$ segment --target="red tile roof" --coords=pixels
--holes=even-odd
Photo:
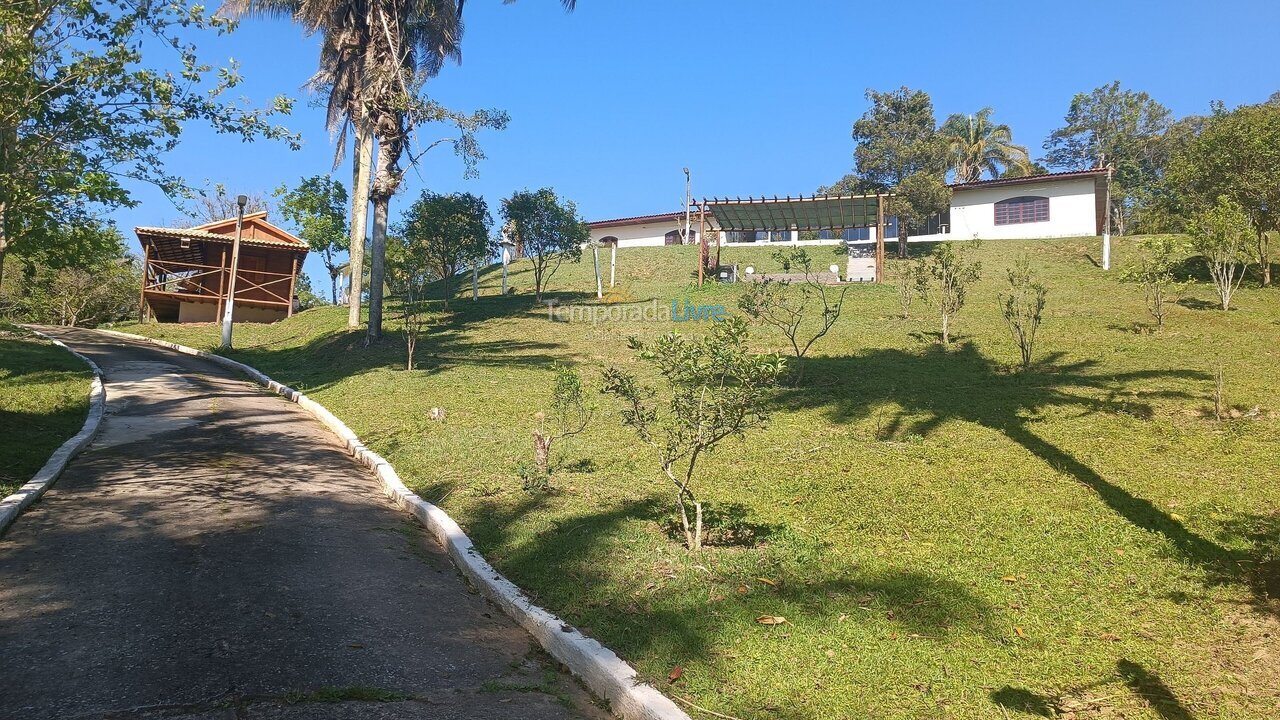
[[[1103,176],[1107,173],[1105,167],[1087,170],[1069,171],[1011,178],[1001,178],[964,183],[953,183],[948,186],[954,190],[959,190],[1039,182],[1045,180],[1070,179]]]
[[[593,229],[605,227],[633,225],[637,225],[683,218],[685,214],[683,211],[676,212],[651,215],[637,216],[587,222],[588,227]]]

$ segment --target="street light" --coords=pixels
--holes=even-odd
[[[237,195],[237,209],[236,232],[233,243],[228,291],[222,322],[222,339],[221,348],[229,350],[232,346],[232,326],[234,307],[234,302],[240,245],[241,241],[244,210],[248,200],[247,195]]]

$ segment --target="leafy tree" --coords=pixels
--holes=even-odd
[[[298,186],[292,189],[282,184],[274,193],[280,199],[280,214],[295,227],[299,237],[306,242],[312,251],[320,253],[331,282],[331,300],[336,305],[338,301],[338,280],[345,266],[336,255],[349,250],[345,208],[347,201],[346,190],[340,182],[326,175],[316,175],[300,179]]]
[[[445,307],[453,292],[450,284],[460,271],[470,264],[484,260],[496,253],[496,245],[490,236],[489,230],[492,220],[483,198],[467,193],[439,194],[425,190],[407,211],[397,231],[402,237],[410,253],[418,257],[420,265],[430,271],[442,284]]]
[[[979,241],[965,241],[958,251],[954,247],[956,243],[941,243],[930,255],[926,265],[930,278],[920,285],[920,297],[931,302],[936,291],[936,302],[941,314],[941,339],[943,344],[949,344],[951,323],[965,305],[969,287],[981,278],[981,263],[973,258],[979,246]]]
[[[127,254],[122,236],[114,227],[98,222],[88,225],[55,229],[56,236],[46,249],[28,248],[29,253],[15,256],[20,270],[0,297],[0,314],[22,321],[75,326],[91,326],[135,316],[138,309],[138,289],[142,278],[138,261]],[[70,257],[65,251],[74,246],[80,253]]]
[[[577,262],[581,259],[582,246],[590,240],[589,228],[578,216],[575,204],[569,200],[561,201],[551,188],[543,188],[536,191],[518,191],[502,202],[502,216],[510,238],[532,262],[533,268],[536,300],[540,302],[547,283],[563,261]]]
[[[1044,143],[1045,161],[1051,168],[1080,169],[1102,167],[1109,162],[1115,168],[1112,190],[1114,227],[1123,235],[1136,208],[1147,200],[1161,178],[1166,158],[1162,137],[1171,124],[1170,111],[1146,93],[1122,89],[1118,80],[1086,93],[1079,93],[1073,97],[1062,127],[1054,131]]]
[[[1121,276],[1122,281],[1140,284],[1143,288],[1147,310],[1156,322],[1156,331],[1162,330],[1169,311],[1178,300],[1186,286],[1185,282],[1179,281],[1176,272],[1189,251],[1189,246],[1181,235],[1159,235],[1145,237],[1138,241],[1139,257],[1136,263],[1124,270]]]
[[[1248,216],[1240,206],[1228,197],[1221,196],[1215,205],[1196,214],[1190,223],[1193,250],[1203,257],[1207,265],[1223,310],[1229,310],[1232,296],[1243,280],[1247,268],[1252,258],[1250,244],[1254,232]]]
[[[889,203],[890,210],[898,217],[899,247],[899,258],[907,257],[907,239],[911,228],[922,226],[936,215],[948,209],[953,192],[946,184],[942,176],[933,173],[919,172],[908,176],[897,186]]]
[[[807,253],[803,248],[777,249],[772,256],[788,270],[798,270],[804,278],[798,282],[766,278],[750,283],[748,290],[739,300],[739,308],[755,321],[778,329],[789,342],[795,357],[794,383],[798,385],[803,379],[805,357],[812,346],[829,332],[839,318],[848,286],[843,286],[837,292],[819,281]]]
[[[990,120],[994,109],[986,107],[973,114],[952,114],[941,126],[940,133],[947,143],[950,164],[955,173],[954,180],[959,183],[973,182],[981,179],[984,172],[990,173],[991,178],[998,178],[1011,170],[1026,172],[1030,167],[1030,161],[1026,147],[1014,144],[1010,127],[1006,124],[995,124]]]
[[[550,475],[550,454],[554,444],[561,440],[581,434],[587,428],[594,416],[595,409],[587,402],[581,377],[577,370],[571,367],[558,364],[552,368],[555,375],[553,390],[551,412],[537,412],[537,426],[533,431],[534,461],[538,476],[538,483],[545,485]]]
[[[202,6],[164,3],[119,3],[102,0],[59,2],[53,0],[23,0],[0,4],[0,280],[5,254],[26,245],[52,244],[60,238],[55,228],[89,224],[105,210],[135,203],[123,184],[126,179],[153,183],[172,196],[186,189],[182,179],[165,172],[164,159],[191,121],[206,122],[216,131],[250,140],[260,137],[285,139],[296,147],[296,136],[271,123],[271,115],[289,112],[292,102],[280,96],[267,109],[254,109],[223,99],[241,80],[235,65],[217,70],[202,62],[191,39],[203,31],[221,33],[231,29],[227,20],[206,15]],[[175,52],[180,66],[171,71],[143,64],[142,48],[161,47]]]
[[[1022,368],[1026,370],[1030,367],[1033,356],[1036,336],[1042,321],[1043,310],[1046,304],[1047,288],[1037,280],[1028,260],[1025,256],[1018,259],[1013,267],[1007,271],[1008,289],[1000,297],[1002,314],[1020,351]]]
[[[1280,105],[1264,104],[1252,106],[1243,106],[1229,112],[1219,104],[1210,117],[1202,119],[1200,131],[1185,141],[1172,158],[1168,172],[1169,184],[1176,189],[1183,207],[1192,212],[1209,208],[1223,195],[1236,203],[1248,214],[1254,228],[1253,257],[1261,272],[1262,284],[1267,287],[1272,281],[1269,233],[1280,231]]]
[[[896,199],[894,210],[901,220],[904,214],[916,217],[931,212],[942,195],[938,188],[945,187],[944,178],[947,162],[947,142],[938,132],[931,99],[925,91],[912,90],[904,86],[894,92],[867,91],[866,98],[873,104],[853,126],[852,136],[856,143],[855,154],[856,173],[870,189],[886,191],[902,187],[905,192]],[[900,222],[898,255],[904,259],[907,255],[908,223]]]
[[[656,454],[663,474],[673,485],[687,548],[696,552],[702,545],[703,505],[692,490],[699,459],[729,437],[743,437],[749,430],[763,426],[771,416],[767,401],[785,367],[785,360],[775,355],[754,355],[747,351],[748,328],[744,320],[734,317],[714,325],[709,336],[694,341],[674,333],[661,337],[651,348],[636,342],[640,355],[654,364],[663,377],[663,393],[638,381],[632,374],[612,366],[604,374],[603,391],[622,401],[622,418]],[[690,508],[695,518],[690,521]]]

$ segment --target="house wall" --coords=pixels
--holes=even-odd
[[[590,236],[593,242],[598,242],[605,237],[611,236],[619,238],[619,248],[651,246],[664,246],[666,233],[675,230],[683,231],[684,225],[683,220],[647,224],[610,226],[591,229]],[[691,223],[691,235],[695,237],[698,231],[698,222],[696,216]]]
[[[217,322],[221,320],[217,313],[217,304],[209,302],[188,302],[184,301],[179,303],[178,323],[206,323]],[[287,318],[287,313],[285,309],[278,309],[254,307],[239,305],[234,308],[233,322],[271,323]]]
[[[949,239],[1008,239],[1047,238],[1095,235],[1097,226],[1097,204],[1094,178],[1088,177],[1068,180],[1048,180],[1043,183],[1027,183],[1004,186],[955,190],[951,204]],[[995,202],[1020,196],[1040,196],[1049,198],[1049,220],[1041,222],[995,225]]]

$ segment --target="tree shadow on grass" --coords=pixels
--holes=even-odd
[[[993,609],[963,584],[903,567],[871,574],[856,567],[831,567],[819,561],[805,563],[791,573],[776,571],[771,586],[756,581],[760,565],[739,562],[750,552],[768,564],[772,558],[794,566],[798,553],[792,546],[798,539],[781,530],[759,549],[706,550],[702,556],[688,555],[674,542],[672,552],[654,554],[653,566],[641,568],[633,576],[620,567],[619,558],[652,541],[652,527],[668,519],[672,509],[657,497],[632,500],[608,508],[583,512],[538,526],[555,497],[542,492],[509,504],[487,500],[473,514],[468,532],[486,557],[539,604],[551,608],[628,659],[653,658],[672,664],[700,661],[727,668],[732,659],[723,656],[731,638],[744,627],[757,628],[756,616],[779,613],[798,622],[796,628],[833,627],[842,622],[883,622],[896,632],[926,641],[940,640],[959,630],[993,636],[999,634],[987,623]],[[788,629],[760,628],[761,632],[796,632]]]
[[[792,408],[825,408],[836,423],[879,417],[879,438],[927,437],[943,424],[956,419],[998,431],[1046,463],[1090,489],[1111,510],[1137,528],[1162,536],[1179,559],[1204,568],[1213,582],[1246,584],[1262,604],[1267,600],[1242,569],[1249,555],[1228,549],[1192,531],[1149,500],[1137,496],[1098,473],[1067,450],[1036,434],[1028,424],[1039,414],[1052,409],[1072,409],[1082,414],[1121,413],[1144,419],[1153,416],[1151,407],[1128,391],[1131,383],[1142,381],[1208,381],[1208,374],[1193,370],[1149,370],[1120,373],[1099,373],[1096,361],[1063,362],[1062,354],[1050,355],[1031,373],[1010,374],[982,354],[969,342],[950,349],[936,346],[917,352],[896,349],[872,350],[853,356],[810,359],[812,367],[850,379],[842,388],[794,389],[783,394],[783,403]],[[1192,399],[1191,393],[1167,389],[1144,393],[1146,398]],[[886,420],[876,414],[892,403],[901,407]]]
[[[317,336],[303,345],[288,347],[268,346],[248,347],[228,353],[230,357],[253,366],[286,385],[305,392],[327,388],[351,377],[378,370],[404,370],[407,358],[404,332],[390,326],[381,342],[366,347],[364,329],[344,330]],[[554,351],[561,347],[560,343],[518,339],[484,340],[470,338],[467,322],[450,315],[443,322],[431,328],[419,339],[415,359],[415,370],[435,373],[461,366],[518,367],[548,367],[559,357]]]
[[[1125,685],[1136,699],[1139,705],[1148,706],[1163,720],[1194,720],[1195,716],[1179,699],[1172,690],[1159,676],[1142,665],[1122,657],[1116,663],[1116,674],[1082,687],[1076,687],[1061,693],[1048,694],[1006,685],[990,694],[991,700],[1005,711],[1015,711],[1038,717],[1051,718],[1066,714],[1087,713],[1091,716],[1107,707],[1114,697],[1112,693],[1103,693],[1103,697],[1092,697],[1099,687],[1119,681]]]

